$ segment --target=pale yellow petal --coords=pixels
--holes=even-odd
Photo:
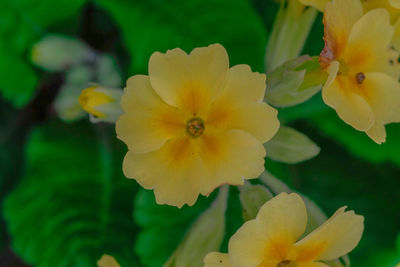
[[[274,266],[291,255],[291,247],[304,231],[307,223],[307,214],[305,205],[299,195],[293,194],[282,193],[277,196],[266,203],[261,207],[256,219],[246,222],[231,238],[229,244],[229,254],[232,262],[239,266],[257,266],[262,263],[266,266]]]
[[[257,178],[264,170],[264,164],[265,150],[260,141],[250,134],[244,131],[238,130],[230,130],[220,133],[215,134],[211,133],[207,133],[207,128],[205,134],[199,138],[195,139],[199,151],[198,152],[207,170],[213,176],[209,179],[202,179],[201,190],[202,194],[207,195],[218,186],[224,184],[231,184],[236,185],[243,184],[244,179],[248,179]]]
[[[150,85],[148,76],[138,75],[129,79],[121,100],[122,107],[126,113],[121,116],[116,123],[116,128],[117,136],[126,143],[129,149],[134,152],[141,153],[149,152],[160,148],[169,139],[177,135],[185,134],[185,122],[182,116],[176,109],[169,106],[163,102],[153,90]]]
[[[324,85],[324,89],[326,87],[329,87],[335,80],[337,76],[339,70],[340,64],[338,61],[333,61],[326,70],[328,74],[328,76],[327,80]]]
[[[388,75],[381,73],[366,73],[365,75],[366,77],[362,85],[362,91],[365,92],[367,101],[368,101],[378,120],[379,120],[384,124],[395,122],[400,122],[400,83],[396,80]]]
[[[354,25],[348,39],[348,44],[344,53],[344,57],[347,64],[353,73],[377,71],[382,72],[390,72],[389,68],[391,68],[390,61],[392,54],[390,48],[390,43],[393,37],[394,29],[390,24],[389,13],[384,9],[374,9],[366,14],[354,24]]]
[[[233,267],[229,259],[229,255],[225,253],[213,252],[209,252],[204,259],[204,267]]]
[[[120,267],[120,266],[117,262],[112,256],[105,254],[101,257],[101,259],[97,261],[97,266],[100,267]]]
[[[326,4],[331,0],[300,0],[301,3],[308,6],[312,6],[314,7],[320,11],[324,11]]]
[[[219,43],[206,47],[194,49],[189,55],[179,49],[168,50],[165,54],[157,52],[152,55],[149,62],[149,71],[150,81],[154,89],[166,103],[186,110],[190,113],[198,114],[218,95],[225,78],[229,65],[228,56],[224,48]]]
[[[226,82],[221,94],[211,106],[206,119],[207,125],[221,131],[228,129],[237,129],[244,130],[252,134],[263,143],[269,140],[275,134],[279,127],[279,122],[277,118],[277,110],[262,101],[265,91],[265,75],[253,72],[247,65],[237,65],[229,70]]]
[[[389,0],[389,2],[394,8],[399,9],[400,9],[400,0]]]
[[[126,177],[135,179],[141,186],[147,189],[154,189],[154,193],[158,204],[167,204],[181,207],[185,204],[192,205],[194,204],[200,192],[201,187],[201,183],[211,180],[207,173],[205,168],[198,156],[192,138],[187,137],[183,137],[167,141],[165,145],[158,150],[152,152],[139,154],[128,151],[123,163],[123,170]]]
[[[295,244],[296,249],[300,258],[298,260],[306,261],[311,260],[332,260],[340,257],[348,253],[354,249],[360,241],[364,228],[364,217],[356,214],[352,211],[345,212],[345,207],[338,210],[332,217],[311,233],[300,241]]]
[[[399,18],[394,25],[395,30],[394,33],[392,41],[392,45],[399,51],[400,51],[400,18]]]
[[[326,49],[329,48],[333,54],[333,58],[339,57],[343,51],[347,41],[349,35],[353,26],[356,22],[362,16],[363,12],[363,8],[361,4],[360,0],[334,0],[327,4],[325,10],[324,15],[325,35]]]
[[[375,116],[371,108],[365,99],[357,93],[358,88],[354,80],[346,77],[338,76],[330,86],[323,88],[322,95],[324,102],[329,106],[336,110],[337,113],[342,120],[356,129],[360,131],[366,131],[372,126],[375,121]]]
[[[381,144],[385,142],[386,140],[386,130],[384,124],[380,121],[376,121],[373,125],[366,133],[372,140],[378,144]]]
[[[221,91],[221,97],[235,101],[247,101],[259,103],[263,100],[266,88],[266,75],[256,72],[252,72],[251,68],[247,65],[242,64],[234,66],[228,70],[226,80],[222,90]]]
[[[275,267],[281,260],[281,258],[268,259],[269,262],[264,262],[267,258],[267,251],[271,242],[268,235],[271,234],[269,230],[265,224],[259,220],[251,220],[244,223],[239,229],[231,238],[229,242],[229,255],[232,263],[238,267],[247,267],[260,266]],[[282,253],[287,253],[290,246],[286,245],[281,247]]]

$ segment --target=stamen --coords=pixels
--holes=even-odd
[[[362,72],[360,72],[356,74],[356,79],[358,84],[362,84],[365,79],[366,78],[364,73]]]

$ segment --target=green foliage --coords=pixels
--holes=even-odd
[[[27,59],[28,52],[33,43],[44,33],[46,28],[51,25],[76,14],[78,10],[87,0],[62,0],[58,1],[46,0],[37,1],[27,0],[19,0],[17,1],[3,1],[0,5],[0,36],[2,41],[0,44],[0,93],[17,107],[21,107],[29,101],[33,95],[35,87],[37,83],[37,77]]]
[[[27,159],[25,177],[15,190],[7,198],[4,205],[4,214],[12,240],[12,247],[25,261],[36,266],[93,266],[104,252],[113,255],[125,266],[134,266],[135,259],[132,250],[136,229],[131,216],[132,202],[135,190],[133,181],[122,177],[120,164],[122,159],[117,152],[121,149],[114,144],[114,135],[109,135],[108,129],[98,127],[97,132],[83,124],[65,125],[55,121],[35,130],[30,137],[27,149]]]
[[[263,71],[263,57],[266,40],[265,30],[259,18],[248,1],[244,0],[194,0],[190,1],[172,0],[149,0],[143,1],[139,0],[133,1],[95,0],[99,5],[109,11],[119,26],[127,49],[131,55],[131,69],[130,74],[147,73],[147,65],[150,55],[156,51],[164,52],[168,49],[179,47],[189,53],[194,47],[205,46],[214,43],[221,43],[227,50],[230,57],[231,65],[243,63],[250,64],[255,71]]]
[[[338,117],[334,110],[330,109],[326,112],[317,114],[309,119],[325,134],[345,146],[345,148],[356,156],[363,158],[374,163],[381,163],[388,162],[396,164],[400,166],[400,159],[399,155],[400,145],[400,124],[391,124],[386,126],[387,132],[387,139],[386,143],[379,145],[372,141],[365,133],[357,131],[352,127],[348,125]]]
[[[210,204],[216,195],[215,191],[208,199],[201,196],[193,207],[189,207],[186,205],[181,209],[171,206],[156,204],[153,191],[141,190],[138,192],[135,203],[134,216],[136,223],[142,228],[137,237],[135,247],[135,251],[139,257],[143,265],[147,267],[158,267],[163,265],[168,259],[178,246],[186,232],[195,220]],[[226,214],[226,232],[221,251],[227,251],[227,247],[229,239],[243,223],[242,215],[242,211],[239,200],[237,189],[231,187],[228,202],[228,208]]]

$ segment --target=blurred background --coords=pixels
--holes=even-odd
[[[91,81],[115,88],[123,88],[126,78],[136,74],[147,74],[148,57],[154,52],[180,47],[188,52],[197,47],[219,42],[227,49],[231,64],[248,63],[254,71],[263,72],[265,48],[279,6],[271,0],[62,0],[16,0],[0,2],[0,229],[0,266],[93,266],[103,253],[114,255],[122,266],[161,266],[178,245],[187,228],[200,212],[206,208],[211,199],[201,198],[194,207],[179,209],[155,204],[153,194],[140,188],[134,180],[125,179],[121,170],[122,159],[126,150],[125,146],[115,138],[114,125],[104,123],[92,124],[77,102],[80,93]],[[280,123],[294,127],[308,136],[322,148],[318,156],[301,164],[289,165],[267,160],[265,168],[294,189],[310,197],[330,216],[337,208],[345,205],[366,217],[366,226],[363,238],[357,249],[350,255],[353,266],[392,267],[400,260],[400,124],[387,126],[388,138],[385,144],[377,145],[364,134],[356,131],[339,119],[334,111],[324,105],[318,93],[310,100],[298,106],[279,110]],[[303,53],[315,56],[323,49],[323,16],[319,15],[308,39]],[[243,223],[237,195],[232,194],[228,211],[227,238]],[[226,250],[227,239],[222,248]]]

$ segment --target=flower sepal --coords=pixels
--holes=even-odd
[[[320,91],[323,83],[327,80],[328,76],[321,68],[317,57],[312,57],[305,55],[289,61],[277,68],[267,76],[267,81],[268,89],[265,96],[265,101],[276,107],[288,107],[303,103]]]

